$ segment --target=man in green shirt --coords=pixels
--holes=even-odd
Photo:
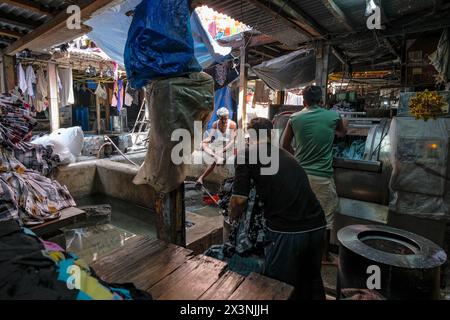
[[[282,141],[282,147],[289,152],[294,155],[307,174],[313,191],[324,209],[327,222],[326,256],[326,260],[330,261],[331,257],[327,249],[330,236],[330,231],[333,225],[334,219],[334,214],[338,206],[339,202],[333,177],[333,158],[332,149],[335,135],[342,137],[346,136],[347,131],[342,119],[337,112],[324,109],[319,105],[321,101],[322,91],[320,87],[316,86],[308,86],[303,90],[304,108],[302,111],[292,115],[283,134]],[[293,141],[295,137],[295,151],[293,147]]]

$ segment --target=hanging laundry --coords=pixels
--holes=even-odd
[[[19,83],[19,89],[23,92],[21,93],[26,94],[27,89],[28,89],[25,72],[23,68],[21,63],[19,63],[17,67],[17,75]]]
[[[73,80],[72,69],[70,68],[65,69],[61,68],[62,69],[58,69],[58,73],[61,85],[60,94],[61,100],[60,102],[62,107],[63,107],[74,104],[75,101],[74,97],[73,84]]]
[[[96,89],[95,94],[98,98],[105,100],[107,100],[108,94],[107,96],[107,92],[103,85],[100,83],[99,83]]]
[[[124,91],[123,84],[123,80],[119,79],[119,80],[115,82],[114,87],[113,99],[112,100],[111,106],[116,107],[117,107],[118,111],[120,112],[123,106],[123,101]]]
[[[33,85],[36,84],[36,77],[32,66],[30,64],[26,69],[26,77],[27,89],[26,94],[28,94],[28,96],[33,97],[35,96]]]
[[[126,86],[125,92],[124,105],[127,106],[132,106],[133,101],[133,97],[130,93],[131,89],[130,91],[129,81]]]
[[[297,95],[290,92],[287,92],[287,94],[285,98],[285,104],[288,105],[294,105],[303,106],[303,96],[301,95]]]
[[[224,64],[218,64],[215,68],[215,75],[214,77],[217,83],[221,86],[223,86],[225,83],[227,79],[228,68],[228,64],[226,63],[222,63]]]
[[[47,98],[48,94],[48,84],[44,72],[42,68],[39,68],[36,75],[37,76],[36,89],[36,103],[35,107],[38,112],[41,112],[46,110],[48,106],[48,102]]]

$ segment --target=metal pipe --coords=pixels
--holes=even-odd
[[[139,167],[139,165],[134,162],[125,155],[108,136],[105,135],[104,138],[108,140],[115,148],[126,160],[132,164],[137,167]]]

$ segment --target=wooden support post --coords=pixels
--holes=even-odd
[[[184,247],[186,246],[186,227],[185,223],[186,219],[185,211],[184,192],[184,183],[178,189],[166,194],[162,193],[157,197],[155,206],[157,235],[158,239]]]
[[[2,84],[3,82],[2,92],[9,92],[9,91],[14,89],[16,85],[16,77],[15,58],[11,56],[4,55],[2,59],[2,63],[1,67],[2,71],[1,77],[2,75]]]
[[[108,103],[105,107],[105,128],[107,132],[110,131],[110,105],[109,105],[112,100],[113,93],[113,89],[106,87],[106,88],[108,95]]]
[[[101,127],[101,107],[100,98],[96,95],[95,94],[96,106],[96,112],[97,130],[97,134],[99,134],[99,136],[102,132]]]
[[[58,101],[58,97],[57,74],[57,68],[55,63],[49,61],[47,70],[48,74],[49,102],[50,129],[51,133],[52,132],[60,128],[59,108]]]
[[[0,55],[0,93],[6,93],[7,90],[6,90],[4,66],[4,60],[2,55]]]
[[[238,123],[238,128],[246,130],[247,120],[247,92],[248,70],[247,64],[248,58],[248,50],[246,47],[246,38],[244,35],[242,42],[240,50],[240,79],[239,94],[238,117],[237,115]]]
[[[276,94],[276,103],[279,105],[284,105],[285,101],[285,91],[277,91]]]
[[[320,86],[322,90],[322,100],[323,106],[327,106],[327,101],[328,93],[327,95],[328,81],[329,62],[330,50],[330,45],[325,45],[321,43],[316,51],[316,85]]]

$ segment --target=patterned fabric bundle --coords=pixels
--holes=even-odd
[[[31,230],[22,227],[15,221],[0,222],[0,271],[0,300],[139,300],[152,300],[151,295],[138,289],[133,284],[111,284],[101,280],[86,263],[75,255],[67,252],[55,244],[44,241],[36,236]]]
[[[27,150],[30,144],[26,143],[31,137],[33,128],[37,125],[37,121],[29,115],[29,105],[20,102],[16,97],[5,95],[0,95],[0,144],[13,149],[19,149],[23,151]]]
[[[59,160],[58,156],[54,155],[52,147],[46,147],[38,145],[34,145],[28,142],[31,138],[33,128],[37,125],[37,121],[29,115],[29,105],[21,102],[17,97],[5,95],[0,95],[0,144],[9,149],[13,150],[16,158],[27,168],[35,170],[48,177],[52,173],[53,169],[57,167]]]
[[[23,224],[28,225],[39,224],[51,219],[55,219],[59,217],[59,211],[66,208],[76,206],[75,202],[65,186],[61,186],[58,182],[45,177],[35,171],[26,168],[8,152],[4,150],[0,152],[0,197],[1,201],[0,210],[0,221],[12,219],[19,219]]]
[[[28,105],[22,102],[16,97],[4,95],[0,95],[0,221],[15,219],[26,225],[33,225],[43,223],[49,220],[58,218],[60,210],[77,205],[68,190],[57,182],[42,176],[50,174],[57,164],[57,157],[53,156],[53,150],[39,145],[35,146],[27,142],[31,137],[33,129],[36,125],[36,120],[29,116]]]
[[[238,222],[231,226],[228,242],[223,245],[215,245],[208,249],[204,254],[226,262],[231,270],[247,277],[251,272],[262,273],[264,266],[264,248],[266,244],[266,227],[264,217],[263,205],[257,194],[255,185],[252,180],[252,187],[249,195],[246,209]],[[219,204],[225,216],[228,215],[228,208],[232,193],[234,178],[230,178],[225,181],[219,192],[220,199]]]

